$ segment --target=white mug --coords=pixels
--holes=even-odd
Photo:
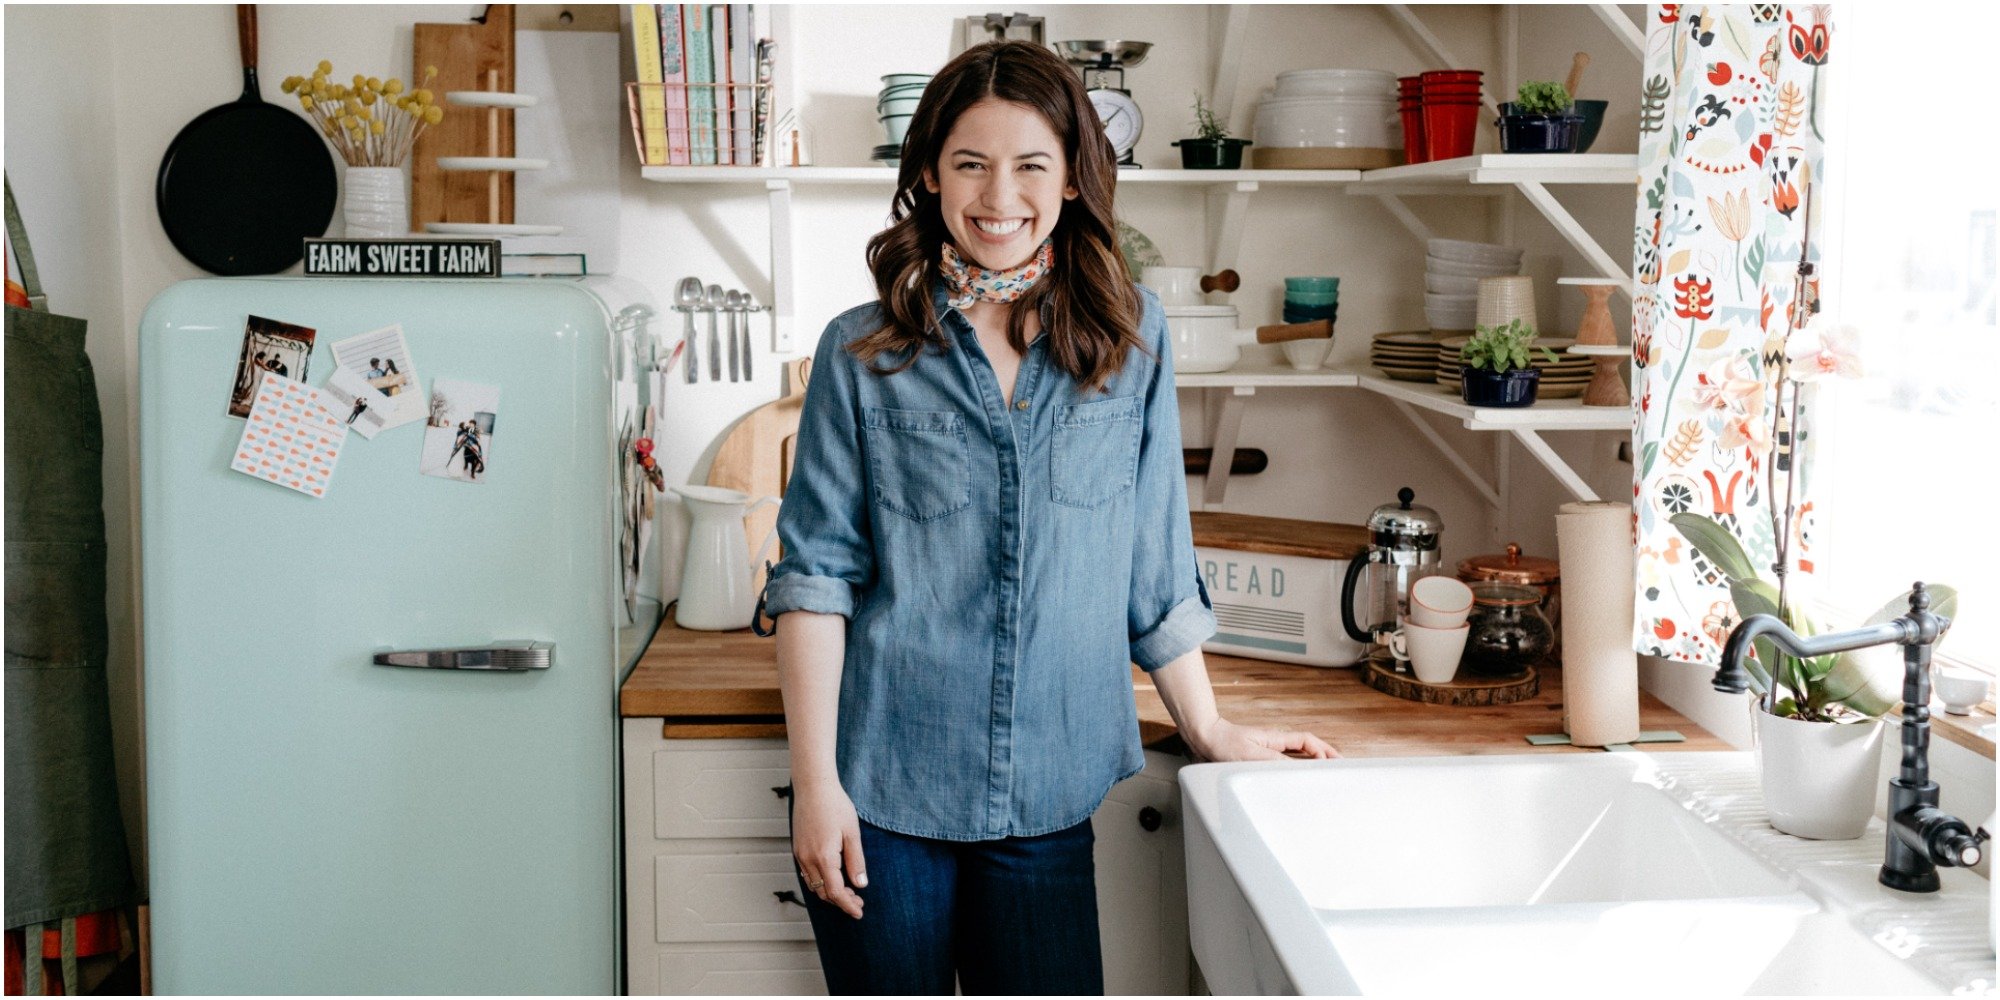
[[[1143,268],[1140,283],[1156,292],[1164,307],[1204,305],[1204,293],[1200,290],[1201,267],[1154,265]]]
[[[1466,622],[1474,602],[1471,588],[1454,577],[1442,575],[1434,575],[1418,579],[1411,585],[1409,605],[1409,620],[1415,624],[1430,628],[1448,629],[1458,627]]]
[[[1431,628],[1416,624],[1406,618],[1401,628],[1390,634],[1391,653],[1399,660],[1408,660],[1418,681],[1429,684],[1448,684],[1455,675],[1469,634],[1469,625],[1461,625],[1455,628]]]

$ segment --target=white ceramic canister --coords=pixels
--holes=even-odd
[[[1154,291],[1166,307],[1181,307],[1200,306],[1204,304],[1203,293],[1200,288],[1201,268],[1191,266],[1151,265],[1143,268],[1140,283]]]
[[[1241,351],[1236,342],[1238,310],[1233,305],[1215,306],[1170,306],[1163,309],[1169,330],[1173,356],[1173,370],[1178,373],[1211,373],[1224,371],[1234,365]]]

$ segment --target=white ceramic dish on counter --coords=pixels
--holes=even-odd
[[[1393,97],[1395,92],[1395,75],[1387,71],[1328,68],[1294,70],[1276,74],[1275,93],[1281,96],[1344,96]]]

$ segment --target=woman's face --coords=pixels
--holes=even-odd
[[[1011,269],[1027,261],[1056,226],[1064,201],[1077,197],[1078,191],[1070,185],[1063,143],[1039,113],[1025,106],[989,98],[966,109],[955,122],[942,147],[935,173],[926,168],[924,179],[927,190],[939,196],[943,219],[957,249],[970,261],[991,270]]]

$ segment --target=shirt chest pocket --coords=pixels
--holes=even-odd
[[[934,520],[967,508],[972,500],[963,415],[953,412],[864,407],[863,412],[875,502],[884,509],[920,522]]]
[[[1064,406],[1056,413],[1051,448],[1051,488],[1054,503],[1085,509],[1096,509],[1134,486],[1142,425],[1141,399],[1137,395]]]

